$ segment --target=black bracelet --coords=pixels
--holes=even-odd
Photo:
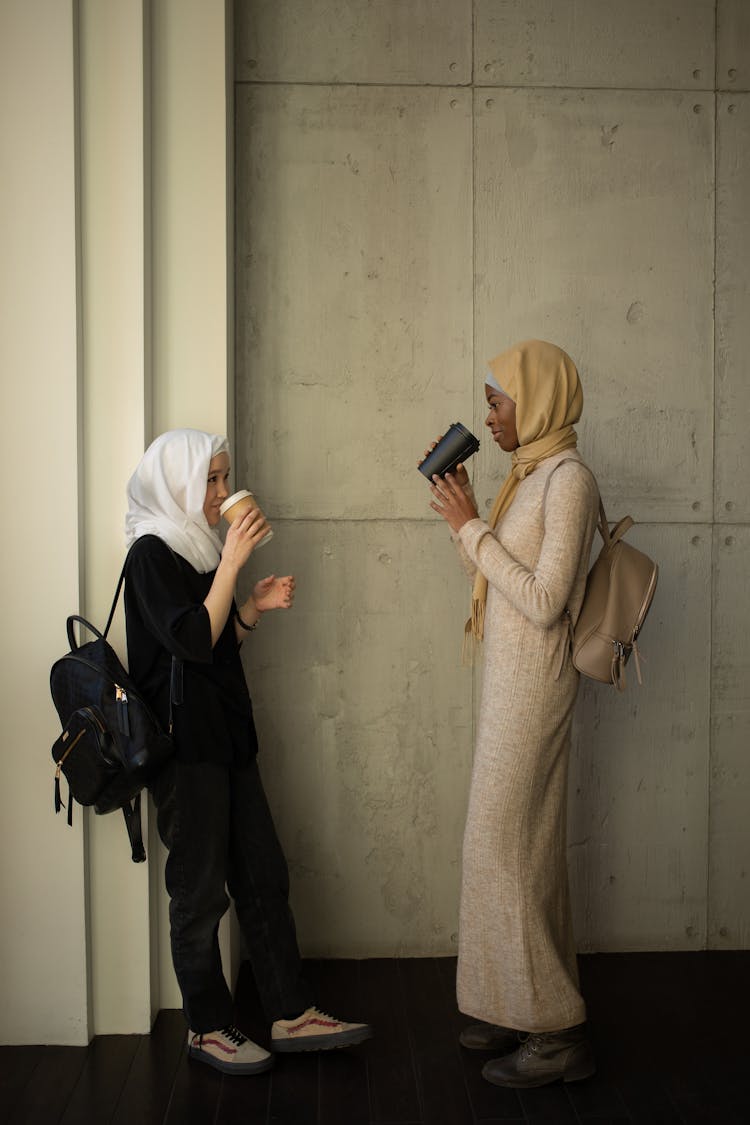
[[[248,631],[252,631],[256,629],[259,623],[260,618],[256,619],[256,621],[251,625],[246,624],[241,617],[238,608],[235,612],[235,617],[238,623],[243,630]]]

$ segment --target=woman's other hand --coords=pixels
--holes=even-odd
[[[478,518],[478,512],[472,499],[467,494],[460,480],[460,475],[457,470],[456,474],[449,473],[442,479],[435,474],[431,488],[433,499],[430,505],[449,525],[453,532],[458,532],[465,523],[472,519]],[[466,474],[462,466],[457,467],[463,471],[465,478]]]
[[[469,484],[469,479],[468,474],[463,464],[459,463],[456,467],[454,476],[460,488],[466,488]],[[423,456],[418,462],[418,467],[422,465],[424,461],[436,447],[443,435],[439,435],[437,439],[425,451]]]
[[[261,580],[254,586],[252,598],[259,613],[274,609],[290,609],[294,601],[295,589],[295,580],[293,576],[278,577],[271,575]]]

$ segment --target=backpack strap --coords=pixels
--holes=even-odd
[[[106,639],[112,623],[124,582],[132,551],[136,543],[146,539],[156,539],[166,546],[178,566],[176,554],[166,541],[155,535],[147,535],[141,537],[130,546],[126,555],[119,578],[103,634],[99,634],[97,630],[93,630],[102,639]],[[171,661],[169,711],[168,734],[172,734],[174,722],[173,707],[182,703],[183,699],[182,685],[183,681],[183,664],[173,655]],[[89,627],[94,628],[78,617],[73,620],[80,620]]]
[[[610,532],[608,522],[596,479],[591,468],[578,458],[565,457],[553,467],[546,480],[542,501],[542,507],[546,504],[547,495],[552,476],[557,469],[566,463],[574,463],[580,465],[591,475],[597,489],[599,504],[599,521],[597,526],[604,543],[608,546],[617,541]],[[567,643],[560,645],[560,654],[553,679],[557,681],[562,673],[566,655],[572,648],[574,637],[574,628],[569,607],[565,606],[563,613],[567,626]],[[631,517],[624,517],[617,526],[616,530],[618,540],[633,523]]]
[[[132,807],[129,801],[121,806],[126,827],[131,846],[132,859],[134,863],[144,862],[146,858],[142,835],[141,808],[141,793],[139,792],[133,800]]]

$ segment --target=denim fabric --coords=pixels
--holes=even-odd
[[[289,887],[288,868],[276,833],[255,760],[239,768],[204,762],[187,763],[172,760],[152,785],[159,833],[169,852],[165,872],[170,902],[171,943],[173,963],[182,994],[185,1015],[193,1032],[209,1032],[232,1023],[232,998],[223,975],[218,944],[218,925],[232,897],[263,1007],[268,1022],[302,1013],[313,1001],[302,975],[293,917],[288,902]]]

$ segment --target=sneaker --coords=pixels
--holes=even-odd
[[[273,1058],[270,1053],[247,1038],[235,1027],[230,1025],[222,1029],[206,1033],[188,1032],[188,1049],[189,1057],[203,1062],[225,1073],[240,1075],[256,1074],[268,1070],[273,1064]]]
[[[273,1023],[271,1033],[271,1049],[276,1052],[298,1052],[310,1050],[325,1050],[353,1045],[373,1036],[373,1030],[369,1025],[361,1023],[349,1023],[338,1020],[320,1011],[312,1006],[296,1019],[290,1020],[278,1020]]]

